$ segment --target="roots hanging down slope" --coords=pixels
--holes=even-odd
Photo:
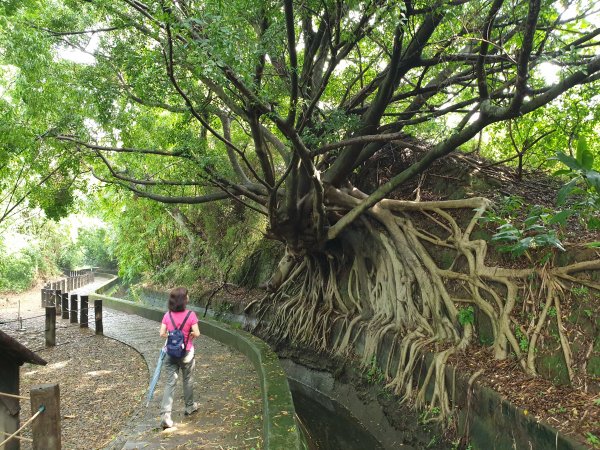
[[[600,259],[559,267],[544,266],[525,269],[511,269],[486,265],[487,244],[484,240],[471,238],[477,222],[490,203],[482,197],[462,200],[433,202],[381,201],[349,228],[322,253],[307,255],[296,259],[287,254],[280,267],[277,290],[263,298],[259,306],[259,315],[269,312],[270,319],[266,333],[270,336],[340,355],[359,353],[365,366],[378,359],[388,380],[388,386],[405,401],[413,403],[418,407],[436,406],[443,418],[452,412],[444,379],[444,371],[449,356],[470,344],[474,333],[472,316],[459,320],[461,309],[469,306],[488,319],[492,329],[494,355],[499,360],[514,354],[524,371],[536,375],[536,344],[544,328],[551,307],[557,315],[559,339],[571,381],[576,382],[569,340],[561,322],[561,301],[569,285],[575,283],[600,291],[599,284],[577,275],[582,271],[600,269]],[[350,209],[358,203],[363,194],[356,191],[329,190],[328,194],[329,208]],[[542,298],[542,305],[532,309],[528,324],[517,323],[513,314],[516,303],[526,297],[537,306]],[[424,378],[417,376],[416,365],[426,350],[432,352],[433,359]],[[391,350],[383,352],[381,346],[385,336],[393,336]],[[525,350],[520,343],[524,338],[530,343]]]

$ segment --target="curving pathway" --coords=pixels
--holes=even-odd
[[[242,449],[262,448],[262,408],[259,378],[250,361],[242,354],[218,342],[201,335],[195,342],[196,354],[196,366],[194,384],[195,397],[201,409],[192,416],[184,417],[183,412],[183,398],[180,380],[177,385],[173,411],[175,430],[163,431],[160,427],[160,401],[162,397],[164,380],[161,376],[152,401],[146,409],[145,396],[126,426],[105,449],[115,450],[128,449]],[[144,357],[149,370],[149,378],[153,374],[163,340],[158,334],[159,326],[158,322],[103,307],[104,334],[133,347]],[[109,279],[97,277],[94,282],[72,292],[85,295],[91,293],[106,283]],[[90,327],[94,328],[94,322],[90,319]]]

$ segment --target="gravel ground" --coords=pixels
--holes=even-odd
[[[258,377],[251,364],[243,355],[202,335],[196,343],[195,394],[201,410],[192,416],[184,417],[180,381],[177,386],[174,408],[175,428],[165,432],[160,429],[158,409],[164,381],[162,376],[149,409],[145,407],[145,394],[149,380],[148,366],[140,353],[122,342],[103,336],[95,336],[93,329],[81,329],[78,324],[69,324],[67,320],[57,319],[57,347],[44,349],[44,321],[38,288],[26,293],[0,297],[0,328],[49,362],[47,366],[25,364],[21,369],[21,395],[27,395],[31,386],[46,383],[60,383],[61,409],[62,448],[66,450],[115,449],[257,449],[262,448],[262,404]],[[29,401],[21,401],[21,421],[31,416]],[[16,320],[19,300],[21,316],[27,319],[23,323],[25,330],[20,332]],[[31,443],[23,442],[21,448],[25,450],[31,449]],[[117,316],[116,312],[108,310],[107,314]]]
[[[21,395],[27,396],[31,386],[49,383],[59,383],[61,416],[62,448],[69,450],[86,450],[100,448],[106,445],[126,423],[145,392],[149,376],[147,366],[139,353],[128,346],[110,338],[95,335],[93,330],[79,328],[79,324],[70,324],[65,320],[57,320],[57,347],[44,348],[44,317],[23,321],[25,331],[18,331],[18,323],[1,324],[0,328],[21,342],[49,363],[45,366],[26,364],[21,367]],[[21,400],[21,422],[31,416],[29,401]],[[8,308],[2,308],[0,318],[4,322],[16,318],[16,313]],[[31,317],[34,311],[22,311],[23,318]],[[26,450],[31,448],[31,443],[23,442],[21,448]],[[23,436],[28,437],[30,429],[26,429]]]

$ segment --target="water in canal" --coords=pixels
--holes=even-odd
[[[293,397],[295,408],[308,441],[309,449],[314,450],[384,450],[382,444],[343,406],[319,392],[292,379],[288,379]]]

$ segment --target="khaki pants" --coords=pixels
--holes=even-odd
[[[179,376],[179,370],[181,370],[183,385],[183,390],[185,405],[186,409],[192,408],[194,403],[193,394],[193,374],[195,365],[194,352],[193,346],[184,358],[178,359],[173,359],[167,354],[164,361],[164,366],[166,377],[166,383],[161,406],[161,416],[167,414],[170,416],[172,410],[174,390]]]

